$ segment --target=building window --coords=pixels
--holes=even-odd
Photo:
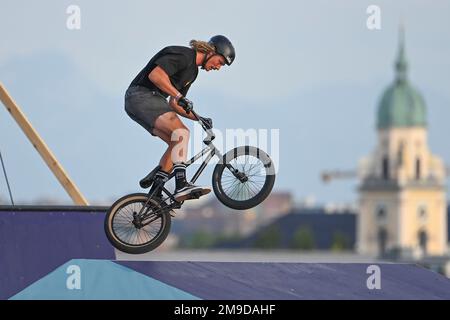
[[[419,246],[423,253],[424,254],[428,253],[427,252],[428,235],[426,231],[424,230],[420,230],[418,233],[418,240]]]
[[[386,206],[383,204],[379,204],[376,209],[376,213],[375,211],[377,221],[380,223],[382,223],[386,222],[387,218],[387,213]]]
[[[388,234],[386,229],[384,228],[380,228],[378,231],[378,246],[379,254],[381,257],[386,254],[387,248]]]
[[[427,209],[425,205],[420,205],[417,212],[419,221],[424,222],[426,222],[427,218]]]
[[[398,165],[401,166],[403,165],[404,151],[404,147],[405,143],[402,141],[400,144],[398,152]]]
[[[416,178],[417,180],[421,179],[421,162],[420,158],[417,158],[416,161]]]
[[[385,156],[382,161],[382,173],[383,179],[388,180],[389,178],[389,160],[387,156]]]

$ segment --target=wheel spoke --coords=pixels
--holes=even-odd
[[[236,178],[230,186],[229,186],[227,190],[233,189],[237,187],[237,186],[240,181],[237,179]]]
[[[220,180],[221,188],[226,195],[233,200],[242,201],[248,200],[259,194],[264,186],[266,180],[265,169],[261,160],[253,155],[247,154],[243,154],[229,161],[233,168],[246,175],[247,181],[242,183],[230,170],[224,169]]]
[[[152,241],[157,237],[162,228],[162,219],[160,218],[155,220],[139,229],[133,224],[134,214],[139,212],[143,207],[144,202],[141,200],[132,202],[125,205],[117,210],[113,218],[112,226],[112,230],[119,240],[128,245],[133,245],[138,246],[143,245]],[[148,208],[149,217],[156,215],[158,212],[162,210],[159,206],[155,206],[151,204],[149,210]]]

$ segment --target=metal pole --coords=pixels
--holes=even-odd
[[[0,159],[2,166],[6,182],[10,198],[11,202],[11,203],[13,206],[15,205],[14,202],[10,186],[6,171],[6,170],[3,159],[1,151],[0,152]]]

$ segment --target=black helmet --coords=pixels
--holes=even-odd
[[[235,58],[235,50],[232,44],[229,39],[222,35],[216,35],[210,39],[209,44],[213,45],[216,49],[216,53],[222,55],[225,59],[225,61],[228,66],[232,64]]]

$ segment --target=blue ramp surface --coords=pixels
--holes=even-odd
[[[401,264],[378,264],[380,272],[380,289],[368,289],[367,280],[371,275],[367,273],[368,264],[322,264],[274,263],[235,263],[201,262],[132,262],[82,259],[69,261],[12,297],[12,299],[151,299],[162,300],[167,299],[247,300],[339,299],[450,299],[450,280],[440,275],[413,265]]]
[[[136,300],[140,299],[157,300],[197,300],[198,298],[181,290],[125,267],[106,260],[102,261],[88,260],[71,260],[48,275],[25,289],[10,299],[15,300],[28,300],[33,299],[45,300],[49,299],[66,300],[100,300],[131,299]]]
[[[24,211],[18,212],[0,211],[0,299],[7,299],[48,274],[69,260],[77,258],[96,259],[115,259],[115,254],[104,233],[103,228],[104,212],[92,212],[79,210],[80,211]]]
[[[450,299],[450,280],[441,275],[413,265],[403,264],[377,264],[380,268],[381,289],[369,289],[366,282],[371,275],[367,273],[368,264],[354,264],[260,263],[183,262],[130,262],[121,261],[117,263],[134,270],[203,299],[352,299]]]

